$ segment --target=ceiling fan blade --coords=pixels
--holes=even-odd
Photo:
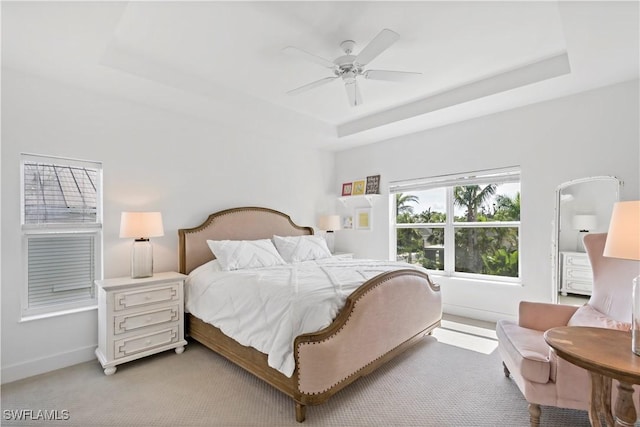
[[[423,73],[417,72],[398,71],[384,70],[367,70],[362,73],[366,79],[380,80],[391,81],[408,81],[414,79]]]
[[[312,82],[297,88],[291,90],[287,92],[286,93],[290,95],[294,95],[314,88],[323,85],[332,81],[338,78],[337,76],[333,76],[331,77],[326,77],[322,79]]]
[[[368,45],[364,47],[360,53],[356,57],[354,61],[355,62],[361,65],[366,65],[394,43],[399,38],[399,34],[389,29],[383,29]]]
[[[299,48],[291,46],[288,46],[282,49],[282,51],[287,54],[299,57],[304,59],[309,60],[323,66],[331,69],[335,69],[336,65],[331,61],[311,53]]]
[[[347,94],[349,103],[351,107],[357,106],[362,104],[362,99],[359,88],[355,79],[345,82],[345,87]]]

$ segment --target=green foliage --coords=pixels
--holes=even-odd
[[[488,222],[487,227],[469,228],[455,228],[455,271],[512,277],[518,277],[518,227],[491,227],[490,221],[520,221],[520,192],[513,198],[502,195],[496,196],[495,203],[491,206],[486,205],[495,193],[497,185],[482,186],[460,186],[454,188],[454,204],[465,209],[464,216],[454,218],[459,222]],[[444,253],[441,247],[444,243],[444,228],[436,226],[431,228],[397,228],[397,257],[412,263],[422,264],[425,268],[443,270]],[[413,213],[414,209],[411,205],[420,202],[414,194],[396,194],[397,223],[445,223],[447,214],[440,212],[434,212],[429,209],[418,214]]]

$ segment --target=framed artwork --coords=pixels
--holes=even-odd
[[[360,230],[372,230],[372,208],[361,208],[355,210],[355,229]]]
[[[353,184],[352,195],[363,195],[365,194],[365,190],[366,182],[365,180],[357,180],[359,181],[354,181]]]
[[[366,194],[379,194],[380,186],[380,175],[376,175],[374,176],[368,176],[366,179]]]
[[[349,196],[352,194],[352,190],[353,184],[350,182],[346,183],[343,183],[342,186],[342,191],[341,195],[344,196]]]
[[[342,219],[342,229],[353,229],[353,217],[349,215],[350,216],[344,216]]]

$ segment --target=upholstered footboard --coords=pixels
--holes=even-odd
[[[427,275],[414,270],[399,270],[380,275],[367,282],[351,295],[341,313],[329,327],[322,331],[297,337],[295,343],[295,352],[297,375],[296,417],[301,423],[305,416],[304,404],[316,404],[325,401],[333,394],[360,377],[367,374],[395,356],[441,324],[442,306],[439,286],[432,283]]]

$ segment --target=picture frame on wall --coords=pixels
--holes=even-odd
[[[353,181],[352,195],[364,195],[365,193],[366,185],[366,181],[364,180]]]
[[[342,186],[342,190],[341,195],[344,196],[350,196],[352,193],[353,182],[349,182],[347,183],[343,183]]]
[[[366,179],[366,189],[365,193],[368,194],[379,194],[380,190],[380,175],[374,175],[372,176],[368,176]]]
[[[349,215],[342,217],[342,229],[353,229],[353,216]]]
[[[354,223],[356,230],[372,230],[372,208],[360,208],[355,210],[355,214]]]

